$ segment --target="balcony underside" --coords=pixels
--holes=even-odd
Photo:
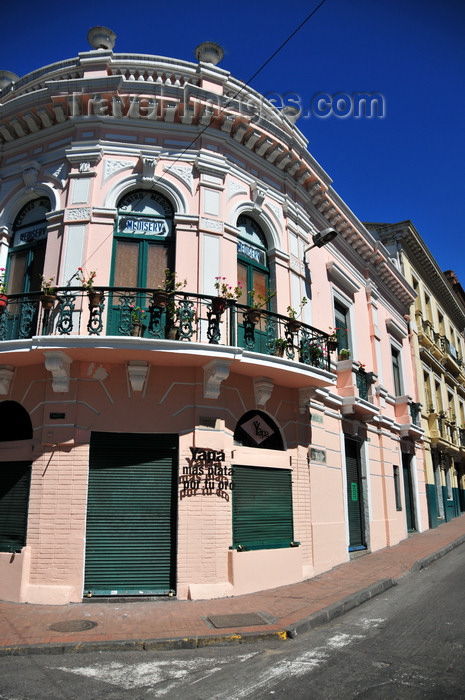
[[[267,376],[277,384],[290,388],[323,387],[334,386],[336,382],[336,375],[324,369],[284,358],[253,352],[237,347],[213,345],[200,343],[189,343],[173,340],[139,338],[116,336],[91,337],[85,336],[36,336],[25,340],[4,341],[0,345],[0,363],[15,368],[44,363],[44,353],[62,351],[73,361],[118,364],[123,364],[131,360],[145,362],[152,366],[165,367],[204,367],[214,360],[228,363],[230,372],[252,377]]]

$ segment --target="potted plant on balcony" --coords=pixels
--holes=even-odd
[[[56,299],[56,288],[53,283],[55,278],[53,275],[49,279],[45,279],[43,275],[41,277],[41,290],[42,294],[41,299],[42,308],[45,310],[50,310],[53,306]]]
[[[171,271],[169,268],[165,268],[163,285],[153,291],[152,296],[154,306],[161,308],[166,308],[170,302],[170,299],[175,292],[183,288],[187,285],[187,280],[180,281],[176,281],[176,273]]]
[[[7,287],[5,283],[5,275],[6,271],[5,268],[0,268],[0,312],[3,312],[6,307],[8,302],[7,291]]]
[[[265,295],[255,292],[257,291],[253,289],[249,291],[249,307],[245,315],[246,319],[253,324],[257,324],[261,316],[261,312],[268,304],[271,299],[275,296],[276,292],[272,292],[271,290],[266,290]]]
[[[131,335],[138,338],[141,334],[142,322],[146,317],[146,313],[141,307],[132,305],[130,307],[132,324],[133,324]]]
[[[225,277],[216,276],[215,280],[216,280],[214,285],[218,292],[218,296],[213,298],[211,303],[212,311],[215,315],[221,315],[225,310],[227,305],[236,301],[240,298],[243,292],[243,287],[242,282],[238,281],[235,287],[228,284]]]
[[[287,340],[282,338],[277,338],[275,341],[275,355],[281,357],[285,356],[284,355],[285,349],[287,348],[288,344]]]
[[[333,352],[337,351],[342,337],[347,334],[347,330],[340,327],[330,327],[330,332],[328,338],[328,348],[329,352]]]
[[[103,291],[97,291],[94,287],[94,282],[96,275],[96,271],[90,271],[88,278],[84,274],[83,268],[79,267],[77,277],[81,283],[81,287],[86,291],[89,299],[89,307],[92,308],[98,307],[102,299],[103,295]]]
[[[309,348],[309,352],[311,364],[315,366],[319,366],[323,358],[323,348],[319,341],[315,341],[310,343]]]
[[[351,355],[351,351],[349,349],[343,348],[339,351],[338,356],[338,358],[340,361],[344,361],[350,359]]]
[[[298,320],[302,312],[303,306],[305,306],[308,301],[306,297],[303,297],[299,305],[299,309],[297,310],[288,305],[287,310],[289,316],[289,320],[287,324],[288,328],[291,333],[295,333],[298,331],[302,324],[300,320]]]

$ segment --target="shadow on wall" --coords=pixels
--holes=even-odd
[[[32,439],[33,435],[32,424],[28,412],[18,403],[14,401],[4,401],[0,403],[0,442],[20,440]]]

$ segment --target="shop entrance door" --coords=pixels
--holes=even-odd
[[[360,444],[356,441],[346,437],[345,442],[345,448],[347,479],[347,497],[349,529],[349,551],[353,551],[366,549],[366,545],[364,521],[364,516],[363,495],[361,473]]]
[[[416,523],[414,501],[414,495],[411,471],[411,456],[406,453],[402,453],[403,480],[406,512],[407,526],[408,532],[412,532],[416,531]]]

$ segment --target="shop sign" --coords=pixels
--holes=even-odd
[[[258,446],[265,440],[272,436],[275,432],[261,416],[257,414],[246,422],[241,424],[241,428]]]
[[[14,245],[16,246],[25,244],[44,239],[47,237],[47,224],[37,225],[33,226],[27,227],[16,232],[15,241]]]
[[[265,252],[248,243],[242,241],[238,241],[238,254],[248,258],[264,266],[266,265],[266,259]]]
[[[167,220],[153,219],[142,219],[138,217],[125,217],[120,219],[119,232],[127,234],[140,235],[167,236],[170,232],[169,226]]]
[[[232,468],[225,465],[225,452],[221,450],[215,450],[208,448],[190,447],[191,456],[186,458],[187,464],[183,466],[183,473],[179,476],[180,488],[180,499],[201,495],[214,495],[227,501],[231,498],[229,493],[233,488],[233,483],[231,478]]]

